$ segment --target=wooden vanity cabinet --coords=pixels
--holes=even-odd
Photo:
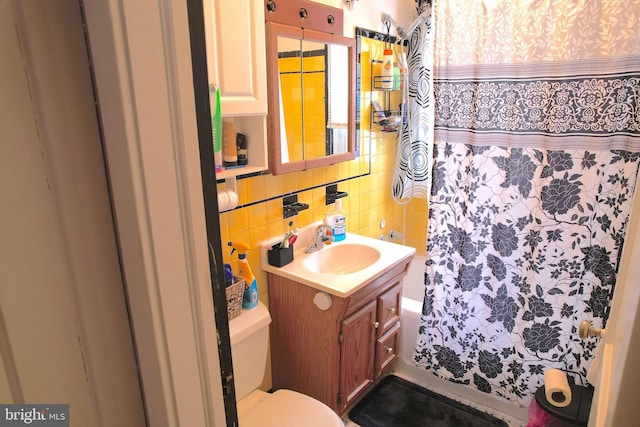
[[[374,364],[376,341],[377,337],[375,327],[377,311],[376,301],[374,300],[342,321],[342,326],[339,335],[339,342],[341,353],[341,359],[340,390],[336,400],[339,406],[343,403],[347,405],[356,398],[374,382]]]
[[[273,389],[291,389],[318,399],[340,414],[346,411],[383,373],[398,356],[398,340],[400,329],[400,319],[402,280],[408,267],[408,262],[394,266],[348,297],[344,298],[332,296],[332,306],[326,310],[320,310],[312,301],[318,290],[268,272],[269,292],[269,307],[272,319],[270,328]]]

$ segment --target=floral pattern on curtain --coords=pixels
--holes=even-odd
[[[582,319],[590,319],[601,328],[607,315],[637,173],[639,153],[620,150],[540,150],[532,148],[481,147],[445,143],[437,147],[429,224],[427,285],[416,361],[443,377],[526,404],[541,381],[544,370],[554,367],[585,375],[588,364],[595,354],[595,342],[577,339],[577,326]],[[475,175],[469,180],[469,170]]]
[[[586,318],[599,328],[606,324],[640,162],[640,19],[628,9],[640,10],[640,2],[556,2],[535,0],[467,2],[453,0],[435,3],[436,38],[435,93],[435,140],[427,242],[426,290],[414,361],[439,376],[526,405],[542,382],[545,369],[558,368],[567,371],[571,380],[582,384],[595,353],[597,339],[581,340],[577,337],[577,324]]]

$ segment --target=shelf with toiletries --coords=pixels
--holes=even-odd
[[[243,2],[204,2],[205,36],[210,87],[210,103],[213,123],[218,105],[222,121],[232,122],[235,128],[235,133],[243,135],[246,146],[246,164],[217,168],[216,179],[221,180],[268,170],[267,141],[267,91],[265,42],[264,3],[260,0],[250,0]],[[225,154],[224,146],[220,151],[221,140],[216,147],[217,153]],[[223,126],[219,125],[219,133],[223,133]],[[216,95],[215,89],[220,90]]]
[[[380,126],[380,132],[398,132],[403,122],[403,114],[401,102],[401,92],[402,76],[398,66],[392,66],[393,72],[384,74],[382,73],[385,66],[385,62],[379,60],[371,59],[371,88],[372,92],[371,101],[371,121],[372,125]],[[397,106],[397,109],[393,109],[392,106]]]
[[[373,109],[372,114],[372,123],[381,127],[381,132],[398,132],[402,123],[402,112],[399,110],[385,110],[381,107],[377,101],[372,101],[372,105]]]
[[[268,163],[266,139],[266,118],[255,116],[241,116],[229,117],[223,116],[223,122],[231,122],[234,124],[236,140],[238,134],[243,135],[246,153],[246,165],[227,166],[223,166],[221,170],[216,171],[216,179],[224,179],[264,171],[268,169]],[[222,151],[223,161],[224,159],[224,145],[223,143]]]
[[[400,90],[401,78],[401,74],[394,74],[393,76],[377,75],[372,75],[372,89],[378,91],[396,91]]]

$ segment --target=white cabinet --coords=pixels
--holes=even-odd
[[[266,62],[264,8],[263,0],[204,0],[205,28],[208,62],[209,81],[218,85],[221,91],[221,103],[224,116],[267,115]]]
[[[226,120],[233,120],[237,131],[248,136],[248,167],[226,170],[216,175],[218,179],[261,171],[267,169],[267,153],[266,130],[267,100],[265,39],[264,5],[263,0],[203,0],[209,82],[220,87],[222,116]]]

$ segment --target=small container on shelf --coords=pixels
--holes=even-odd
[[[400,111],[388,110],[383,110],[379,103],[376,101],[372,101],[373,113],[372,120],[374,124],[382,126],[382,132],[394,132],[399,130],[402,120],[400,116]]]
[[[384,125],[383,125],[381,130],[384,132],[396,132],[400,130],[401,125],[402,121],[398,111],[392,111],[390,116],[387,117],[388,124]]]

